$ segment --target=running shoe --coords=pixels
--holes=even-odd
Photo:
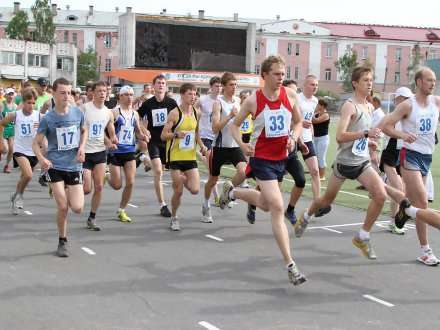
[[[11,173],[11,169],[9,165],[5,165],[3,171],[3,172],[8,174]]]
[[[220,207],[220,198],[218,195],[216,198],[215,196],[214,202],[214,206],[216,207]]]
[[[38,181],[41,186],[46,186],[48,185],[46,179],[46,173],[41,173],[39,177]]]
[[[160,215],[163,217],[169,218],[171,217],[171,213],[168,208],[167,205],[163,205],[160,210]]]
[[[89,217],[87,220],[87,228],[93,231],[99,231],[101,230],[99,226],[97,226],[96,221],[96,220]]]
[[[144,165],[144,170],[145,172],[149,172],[152,168],[148,165]]]
[[[173,231],[180,231],[180,225],[179,221],[177,217],[171,217],[170,228]]]
[[[121,210],[117,212],[118,219],[122,222],[130,222],[132,221],[130,217],[129,217],[125,211],[126,210]]]
[[[136,168],[138,168],[142,162],[141,157],[143,154],[142,152],[138,150],[135,154]]]
[[[287,208],[284,215],[290,222],[294,227],[296,223],[297,222],[297,218],[294,209],[291,209]]]
[[[300,238],[303,234],[308,225],[309,222],[305,220],[304,215],[305,212],[307,212],[307,208],[305,211],[301,213],[300,217],[296,222],[294,225],[295,236],[298,238]]]
[[[11,208],[12,214],[17,215],[19,214],[19,212],[17,204],[17,194],[15,193],[13,194],[12,194],[10,199],[11,203]]]
[[[232,189],[234,188],[231,181],[225,181],[223,185],[222,194],[221,192],[220,198],[219,205],[220,203],[220,208],[223,209],[232,201],[229,194]]]
[[[390,222],[388,225],[388,231],[394,234],[399,235],[404,235],[407,230],[404,228],[399,229],[394,223]]]
[[[288,272],[288,277],[291,283],[296,286],[301,284],[307,281],[307,278],[300,272],[299,271],[297,266],[295,265],[297,264],[292,264],[290,265],[289,265],[287,270]]]
[[[250,188],[250,187],[249,183],[245,180],[241,183],[240,188],[244,188],[245,189]]]
[[[405,209],[410,207],[411,205],[410,201],[407,198],[400,202],[399,209],[395,216],[395,224],[398,229],[402,229],[407,221],[411,218],[406,214]]]
[[[65,258],[63,257],[68,257],[67,244],[66,242],[59,242],[58,247],[56,253],[57,256],[60,257]]]
[[[16,206],[18,209],[22,209],[24,208],[24,204],[22,195],[21,194],[17,194],[15,200]]]
[[[424,252],[421,256],[417,258],[418,261],[426,265],[431,266],[437,266],[440,262],[438,258],[434,255],[432,249],[429,248],[428,250]]]
[[[247,215],[247,219],[250,224],[254,224],[256,219],[256,207],[254,205],[248,204]]]
[[[205,205],[202,205],[202,213],[201,222],[206,223],[213,223],[213,219],[211,213],[210,207],[205,207]]]
[[[352,240],[353,245],[360,249],[363,255],[369,259],[373,259],[371,260],[377,259],[377,257],[369,239],[361,240],[357,234]]]
[[[315,217],[321,217],[327,214],[332,210],[331,205],[329,205],[329,206],[321,208],[315,213]]]

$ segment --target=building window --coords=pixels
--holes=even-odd
[[[23,65],[23,54],[19,53],[9,52],[1,52],[1,62],[2,64],[15,65]]]
[[[77,33],[72,33],[72,42],[76,47],[77,45]]]
[[[111,48],[112,46],[112,40],[111,35],[110,33],[106,33],[104,36],[104,47],[107,48]]]
[[[325,69],[325,80],[327,81],[331,81],[331,69]]]
[[[255,74],[260,74],[260,65],[255,65]]]
[[[68,31],[64,31],[64,42],[67,43],[69,42],[69,32]]]
[[[430,49],[428,55],[427,59],[432,60],[437,58],[436,54],[436,50],[434,49]]]
[[[28,64],[29,66],[42,67],[46,67],[46,69],[49,65],[49,56],[47,55],[43,55],[29,54],[28,57]]]
[[[296,65],[294,71],[294,79],[298,81],[299,79],[300,74],[300,70],[298,65]]]
[[[105,59],[105,71],[107,71],[107,72],[112,70],[111,63],[111,59]]]
[[[256,54],[260,54],[261,48],[261,42],[260,40],[256,40],[255,49]]]
[[[396,85],[400,85],[400,72],[395,72],[394,77],[394,82]]]
[[[286,69],[286,79],[290,79],[291,77],[291,68],[289,65]]]
[[[292,43],[288,43],[287,48],[287,54],[290,55],[292,54]]]
[[[401,48],[397,48],[395,51],[395,60],[399,62],[401,61],[402,51],[402,49]]]
[[[73,71],[73,59],[69,58],[59,58],[61,57],[57,58],[57,69],[59,70],[71,72]]]
[[[368,47],[362,47],[361,58],[363,60],[367,59],[368,57]]]
[[[298,56],[300,55],[300,44],[296,44],[295,47],[295,55]]]
[[[332,58],[332,47],[333,49],[332,45],[327,45],[326,50],[326,58]]]

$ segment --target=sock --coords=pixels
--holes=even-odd
[[[288,204],[287,209],[288,212],[294,211],[295,207],[295,206],[290,205],[292,204]]]
[[[430,248],[429,244],[425,245],[421,245],[422,254],[423,253],[425,253],[430,250]]]
[[[407,208],[405,208],[405,212],[406,214],[407,215],[414,219],[416,218],[416,214],[419,209],[415,207],[411,206]]]
[[[234,193],[234,189],[231,189],[229,192],[229,197],[233,202],[235,200]]]
[[[209,199],[204,199],[203,206],[206,208],[210,208],[210,203]]]
[[[89,216],[90,217],[88,218],[95,219],[96,213],[92,212],[90,212]]]
[[[161,202],[160,205],[161,207],[166,206],[167,206],[166,202]]]
[[[359,237],[361,240],[365,240],[370,238],[370,233],[366,231],[361,228],[359,232]]]
[[[124,209],[120,208],[118,209],[118,213],[120,213],[124,211]]]
[[[295,266],[295,262],[292,260],[288,265],[287,263],[286,267],[288,270]]]
[[[66,243],[67,242],[67,238],[65,237],[59,237],[59,243]]]
[[[140,161],[144,161],[146,159],[146,155],[143,153],[141,153],[139,157]]]
[[[307,222],[311,219],[313,215],[309,215],[308,212],[308,210],[307,209],[304,213],[304,216],[303,217],[306,222]]]

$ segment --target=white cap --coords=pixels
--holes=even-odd
[[[132,87],[128,85],[124,85],[124,86],[120,88],[119,92],[120,96],[122,94],[128,93],[130,92],[134,94],[134,91]]]
[[[12,88],[6,88],[5,93],[6,95],[11,93],[15,94],[15,90]]]
[[[413,94],[409,88],[405,87],[401,87],[397,89],[395,93],[397,95],[395,95],[396,97],[401,96],[407,98],[409,98],[413,96]]]

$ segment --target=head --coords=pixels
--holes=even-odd
[[[418,92],[422,94],[423,95],[430,95],[434,92],[436,81],[436,77],[435,73],[429,68],[425,67],[417,71],[415,75],[415,84]]]
[[[110,83],[108,82],[103,83],[105,84],[106,88],[106,97],[109,98],[111,96],[112,92],[112,87]]]
[[[93,88],[94,82],[88,82],[86,85],[85,89],[86,91],[86,95],[87,101],[93,101],[94,91],[93,93]]]
[[[246,98],[247,98],[251,95],[251,91],[249,90],[243,90],[239,93],[239,97],[241,101],[240,103],[242,104]]]
[[[56,105],[62,107],[66,107],[69,105],[69,101],[71,96],[71,91],[72,87],[70,82],[67,79],[63,78],[59,78],[54,81],[53,86],[53,97]]]
[[[119,102],[122,106],[126,107],[130,107],[132,104],[134,100],[134,91],[132,87],[128,85],[124,85],[119,91]]]
[[[233,73],[229,72],[225,72],[222,76],[221,78],[221,82],[223,90],[223,94],[229,97],[230,97],[234,96],[236,91],[237,85],[237,79]]]
[[[93,100],[98,103],[104,103],[105,100],[108,92],[108,87],[106,83],[102,81],[97,81],[99,82],[95,82],[92,87],[93,95]],[[110,89],[111,91],[111,87],[110,85]]]
[[[283,86],[294,90],[296,92],[298,88],[297,83],[295,80],[292,80],[288,79],[283,81]]]
[[[265,86],[269,87],[271,89],[276,89],[280,88],[284,79],[285,73],[285,63],[282,57],[278,56],[269,56],[262,62],[261,67],[261,76],[265,82]]]
[[[28,88],[23,89],[22,94],[23,110],[29,113],[34,109],[36,101],[38,95],[35,89],[31,87],[26,87]]]
[[[303,88],[303,94],[307,97],[309,98],[313,96],[317,92],[318,88],[318,80],[316,76],[310,74],[308,75],[307,75],[304,81]]]
[[[327,111],[328,106],[328,102],[324,99],[319,99],[318,102],[317,108],[316,108],[318,112],[323,112]]]
[[[12,88],[6,88],[5,90],[5,94],[6,102],[8,103],[12,103],[14,101],[16,94],[14,89]]]
[[[42,77],[39,77],[37,81],[37,91],[40,95],[47,91],[48,83],[47,79]]]
[[[353,70],[351,79],[352,83],[353,89],[355,93],[359,93],[363,96],[366,97],[370,94],[372,90],[373,80],[373,72],[371,67],[365,66],[358,66]]]
[[[145,85],[144,83],[143,90],[143,94],[150,95],[152,94],[153,88],[152,90],[152,85],[150,83],[146,83]]]
[[[190,83],[185,83],[181,85],[180,89],[181,103],[185,105],[194,105],[196,99],[196,95],[197,89],[195,85]]]
[[[372,106],[373,104],[374,109],[377,109],[381,107],[381,99],[377,96],[373,96],[371,100]]]
[[[209,83],[210,87],[210,91],[213,96],[217,96],[221,93],[222,89],[221,78],[217,76],[213,76],[210,80]]]
[[[413,96],[413,94],[409,88],[405,87],[401,87],[397,89],[395,93],[394,102],[395,106],[403,102],[409,98]]]
[[[28,80],[26,82],[25,80],[22,84],[22,89],[24,90],[26,88],[33,87],[31,82]]]
[[[156,96],[160,96],[164,97],[167,91],[167,84],[166,77],[162,74],[155,76],[153,80],[153,85],[154,93]],[[144,86],[144,90],[145,92],[145,88]]]

